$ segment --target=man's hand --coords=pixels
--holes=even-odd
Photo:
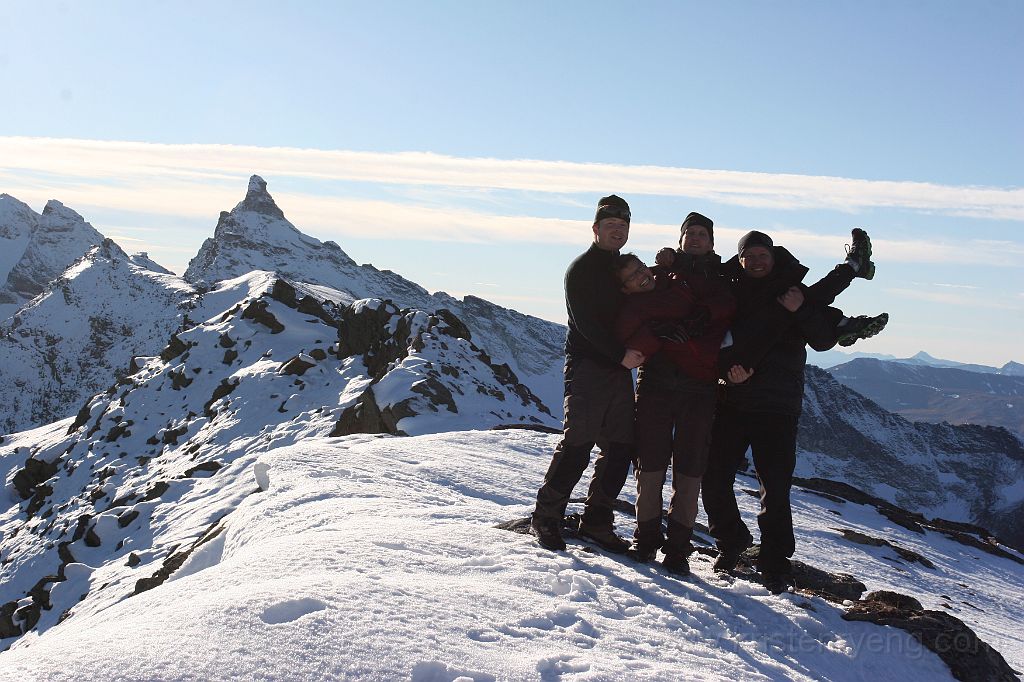
[[[796,312],[802,305],[805,299],[802,291],[798,287],[792,286],[784,294],[780,295],[777,299],[780,304],[790,312]]]
[[[620,364],[626,368],[631,370],[643,364],[646,359],[642,352],[632,349],[627,349],[622,360],[621,360]]]
[[[655,262],[657,265],[665,267],[671,267],[674,265],[675,257],[675,250],[669,247],[666,247],[659,250],[656,255]]]
[[[741,384],[748,380],[754,373],[754,369],[748,370],[740,365],[734,365],[729,370],[727,374],[727,381],[730,385]]]

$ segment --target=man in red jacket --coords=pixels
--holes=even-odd
[[[664,553],[663,564],[667,570],[682,575],[689,574],[688,556],[693,550],[691,540],[702,477],[707,464],[711,427],[715,411],[718,351],[736,307],[725,280],[719,276],[720,259],[713,251],[713,222],[701,214],[691,213],[682,224],[681,251],[675,258],[672,270],[661,269],[658,278],[633,254],[621,255],[616,265],[623,292],[628,294],[616,322],[616,336],[625,348],[636,350],[649,359],[640,369],[637,392],[635,435],[638,459],[635,552],[644,561],[653,559],[660,547]],[[673,492],[669,507],[667,536],[662,534],[662,490],[670,461],[673,468]],[[675,324],[684,319],[677,340],[662,340],[651,331],[650,323],[660,321]]]

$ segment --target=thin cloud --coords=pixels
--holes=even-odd
[[[392,185],[435,186],[564,193],[591,193],[614,185],[622,193],[638,195],[684,196],[755,208],[859,210],[874,207],[898,208],[958,216],[1024,221],[1024,189],[942,185],[918,182],[865,180],[848,178],[651,166],[635,166],[557,161],[462,158],[422,152],[385,153],[205,144],[166,144],[0,136],[0,168],[110,181],[124,178],[177,179],[207,182],[245,177],[255,168],[270,176],[367,182]]]
[[[1019,305],[993,300],[986,296],[967,296],[955,293],[928,291],[913,289],[889,288],[885,290],[887,294],[916,300],[920,300],[947,305],[978,307],[1005,310],[1020,310]]]

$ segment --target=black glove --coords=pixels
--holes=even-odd
[[[689,334],[683,322],[669,321],[664,321],[660,322],[651,322],[649,325],[651,332],[660,339],[673,342],[683,343],[687,342],[690,338]]]
[[[689,317],[683,319],[681,323],[686,332],[688,338],[692,339],[702,336],[706,331],[711,318],[710,310],[704,306],[698,306]]]

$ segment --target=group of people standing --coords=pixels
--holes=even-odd
[[[871,243],[865,231],[854,228],[846,259],[822,280],[808,287],[801,282],[808,269],[767,235],[753,230],[740,239],[736,255],[724,263],[714,250],[714,221],[698,213],[690,213],[682,223],[678,247],[660,250],[653,268],[634,255],[620,253],[628,240],[631,214],[626,200],[614,195],[601,198],[592,224],[593,244],[568,267],[564,281],[569,327],[566,340],[564,430],[538,494],[530,529],[541,545],[556,552],[566,548],[562,533],[569,496],[588,466],[595,444],[600,448],[577,532],[613,553],[631,552],[640,561],[653,561],[661,550],[665,569],[686,576],[699,497],[703,497],[710,530],[720,552],[713,569],[731,572],[754,539],[740,515],[733,489],[736,474],[749,448],[760,485],[760,547],[756,564],[769,591],[780,592],[792,585],[791,559],[795,546],[789,497],[796,460],[797,425],[802,403],[806,344],[819,351],[872,336],[885,327],[888,315],[848,317],[830,304],[856,277],[872,279]],[[633,467],[637,476],[636,523],[632,544],[615,533],[613,506]],[[663,488],[671,465],[672,491],[667,514],[663,512]],[[635,393],[632,372],[638,369]]]

